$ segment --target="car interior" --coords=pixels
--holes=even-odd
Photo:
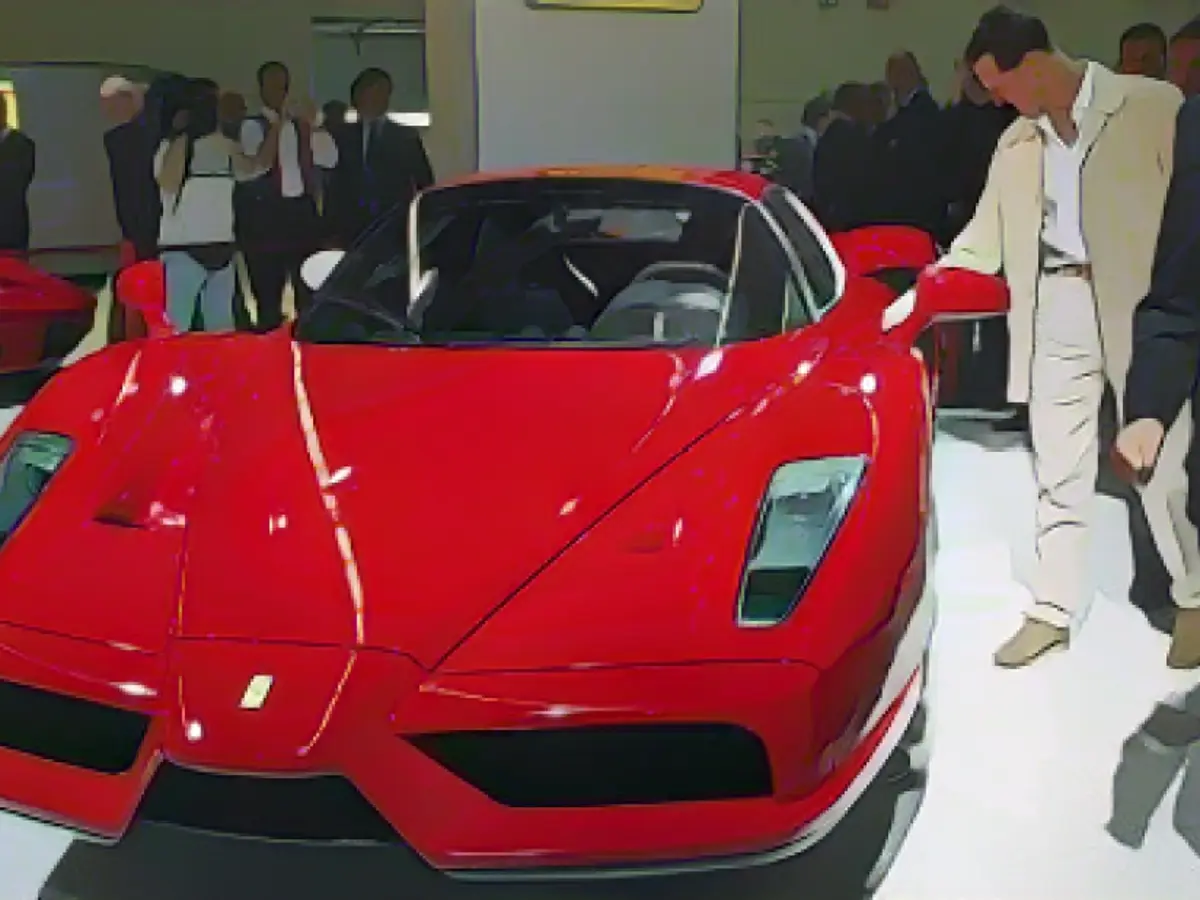
[[[779,284],[764,284],[763,271],[747,244],[777,239],[769,232],[747,227],[747,216],[762,217],[754,208],[723,192],[696,189],[677,197],[612,196],[611,190],[595,189],[568,191],[542,190],[529,197],[502,193],[493,199],[465,197],[420,209],[417,220],[421,251],[408,261],[399,227],[375,238],[394,248],[368,277],[333,279],[322,293],[353,291],[355,299],[403,319],[423,344],[576,343],[633,346],[687,344],[715,345],[730,339],[779,333],[778,299],[783,294],[784,267],[778,267]],[[349,325],[358,340],[389,341],[384,315],[376,314]],[[423,280],[434,283],[430,297],[412,297],[412,284]],[[764,290],[775,294],[769,303],[760,299]],[[351,255],[368,250],[371,238]],[[740,278],[739,261],[749,274]]]
[[[694,216],[686,209],[614,207],[603,209],[561,208],[542,217],[520,204],[481,207],[444,232],[423,256],[422,265],[438,271],[440,296],[431,303],[422,323],[425,335],[448,335],[457,340],[567,340],[646,343],[717,341],[728,301],[736,238],[736,218],[715,233],[708,217]]]

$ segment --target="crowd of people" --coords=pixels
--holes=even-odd
[[[830,231],[840,231],[871,224],[900,224],[923,228],[945,245],[965,223],[981,193],[991,155],[1001,134],[1017,115],[1011,107],[995,103],[964,63],[957,63],[955,97],[943,107],[934,100],[919,60],[906,50],[890,57],[884,66],[885,80],[876,83],[848,82],[811,100],[804,108],[802,128],[790,135],[780,135],[772,121],[762,120],[747,166],[783,183],[804,199]]]
[[[745,158],[746,167],[783,183],[805,200],[831,232],[872,224],[900,224],[923,228],[947,246],[969,220],[982,193],[992,156],[1000,137],[1018,116],[1017,110],[993,97],[962,59],[954,64],[953,97],[943,105],[934,100],[923,66],[912,51],[899,51],[885,61],[882,80],[871,83],[851,81],[813,98],[804,106],[799,129],[782,135],[772,119],[758,121],[758,132]],[[1144,22],[1127,29],[1119,40],[1117,72],[1163,80],[1167,77],[1169,37],[1159,25]]]
[[[365,69],[350,86],[349,103],[333,100],[321,111],[309,99],[293,96],[290,72],[283,63],[271,61],[258,68],[259,111],[251,115],[244,97],[207,79],[167,75],[146,86],[115,75],[101,85],[100,101],[113,127],[105,134],[117,219],[125,242],[125,262],[157,258],[164,264],[169,319],[178,330],[274,329],[283,322],[285,294],[290,287],[297,311],[304,311],[311,296],[299,273],[306,257],[321,248],[351,246],[382,211],[409,200],[433,181],[433,173],[418,131],[392,121],[388,116],[393,86],[389,74],[378,68]],[[240,278],[239,255],[244,259],[247,285]],[[257,313],[253,317],[245,298],[251,293]],[[110,331],[121,331],[120,318],[114,318]]]

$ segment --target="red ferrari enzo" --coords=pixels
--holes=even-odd
[[[70,283],[38,270],[19,258],[0,254],[0,375],[53,368],[72,352],[92,328],[96,304],[93,294]]]
[[[406,843],[436,869],[471,878],[632,874],[765,863],[802,851],[826,836],[878,773],[918,709],[933,618],[930,579],[931,376],[917,344],[938,320],[1002,313],[1007,295],[997,279],[933,270],[908,291],[887,283],[930,262],[929,242],[889,229],[839,238],[841,254],[794,197],[754,175],[644,168],[582,168],[494,175],[434,189],[384,220],[350,253],[314,257],[307,269],[316,299],[296,324],[267,335],[197,335],[124,343],[88,358],[53,380],[4,435],[0,516],[0,805],[110,841],[139,821],[277,840]]]

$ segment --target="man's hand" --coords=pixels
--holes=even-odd
[[[1136,474],[1147,473],[1152,470],[1158,458],[1165,435],[1165,430],[1162,424],[1155,419],[1143,418],[1129,424],[1118,434],[1114,446],[1114,455]]]
[[[287,108],[287,114],[290,119],[310,125],[315,125],[318,114],[317,106],[309,97],[288,99]]]

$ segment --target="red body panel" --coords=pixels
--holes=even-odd
[[[0,374],[34,370],[63,358],[92,327],[96,303],[92,294],[68,282],[37,270],[22,260],[0,254]]]
[[[124,268],[116,279],[115,294],[122,306],[125,319],[124,333],[129,340],[144,337],[168,337],[176,332],[166,313],[165,296],[165,271],[161,262],[153,259],[132,263]]]
[[[710,351],[390,348],[298,345],[286,328],[268,336],[189,337],[127,343],[84,361],[51,382],[0,443],[22,430],[51,430],[72,436],[77,449],[0,553],[0,679],[146,714],[152,722],[135,764],[122,776],[97,775],[0,749],[0,804],[110,838],[125,832],[162,761],[197,770],[268,775],[341,774],[431,863],[454,871],[609,865],[767,852],[813,832],[891,746],[911,711],[921,656],[897,658],[925,593],[931,411],[925,371],[910,345],[881,332],[881,314],[893,296],[877,282],[851,277],[841,304],[817,324],[782,337]],[[491,799],[417,749],[409,739],[433,733],[699,721],[737,725],[761,739],[771,764],[773,795],[757,799],[580,808],[514,808]],[[794,615],[775,628],[740,629],[734,611],[746,549],[767,481],[780,464],[806,458],[862,454],[871,460],[858,495]],[[266,673],[276,686],[260,709],[241,708],[250,680]],[[730,174],[729,188],[753,192],[759,180]]]
[[[920,270],[934,262],[937,257],[937,248],[931,236],[921,231],[903,226],[877,226],[831,235],[831,242],[849,272],[863,276],[892,269],[909,269]]]

